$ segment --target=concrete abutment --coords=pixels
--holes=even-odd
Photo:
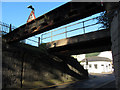
[[[120,5],[118,9],[114,11],[114,16],[111,23],[111,29],[110,27],[111,35],[112,49],[113,61],[114,69],[116,81],[116,88],[118,88],[118,90],[120,90]]]
[[[79,73],[78,74],[79,70],[76,71],[71,68],[70,69],[68,65],[65,61],[54,55],[50,55],[49,53],[46,53],[44,49],[39,47],[39,48],[31,46],[24,44],[18,43],[9,45],[3,42],[2,53],[3,53],[2,58],[2,70],[3,74],[2,75],[2,88],[39,88],[47,87],[48,86],[62,83],[77,80],[82,79],[83,76],[82,77]],[[82,74],[84,75],[86,74]]]

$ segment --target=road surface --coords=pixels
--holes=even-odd
[[[66,83],[64,84],[65,83],[56,86],[50,87],[48,88],[115,88],[115,78],[113,74],[111,73],[109,74],[95,74],[89,75],[89,79],[79,81],[67,83],[66,85]]]

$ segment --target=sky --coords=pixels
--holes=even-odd
[[[65,2],[2,2],[2,22],[14,25],[14,26],[18,27],[26,23],[29,15],[31,11],[31,10],[27,8],[27,6],[32,5],[35,9],[35,16],[38,17],[48,12],[48,11],[52,10],[57,7],[58,7],[63,4],[65,4]]]

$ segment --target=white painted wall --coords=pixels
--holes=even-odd
[[[88,69],[88,72],[91,73],[98,73],[109,72],[113,71],[111,62],[101,61],[96,61],[92,62],[88,62],[88,63],[87,67],[85,62],[81,62],[81,65],[85,66],[84,67],[84,69]],[[94,65],[96,64],[97,66],[97,70]],[[90,66],[91,64],[91,68]],[[103,66],[102,67],[102,65],[103,65]]]
[[[110,51],[106,51],[102,52],[97,56],[101,57],[105,57],[110,59],[113,60],[112,56],[112,52]],[[81,60],[85,59],[85,54],[82,54],[78,55],[71,55],[79,61],[83,61]]]
[[[81,60],[85,59],[85,54],[81,54],[79,55],[73,55],[71,56],[75,58],[79,61],[83,61]]]
[[[102,52],[97,56],[101,57],[105,57],[110,59],[113,60],[112,56],[112,52],[110,51],[106,51]]]
[[[83,61],[81,60],[85,59],[85,54],[80,54],[82,55],[77,55],[77,60],[79,61]]]

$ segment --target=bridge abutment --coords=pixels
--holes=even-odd
[[[111,35],[112,49],[113,61],[114,68],[114,72],[116,79],[116,87],[120,89],[120,6],[119,9],[114,12],[114,16],[111,23],[111,29],[110,27]]]
[[[55,85],[72,81],[78,80],[85,79],[84,76],[86,74],[84,69],[83,68],[81,72],[80,69],[74,69],[74,67],[80,67],[80,65],[76,64],[79,62],[73,62],[77,65],[76,66],[68,65],[70,63],[54,55],[49,54],[46,50],[42,45],[38,48],[38,47],[29,46],[29,45],[23,43],[19,43],[9,44],[9,45],[4,42],[2,44],[2,60],[3,58],[2,65],[2,86],[3,90],[5,88],[45,88],[52,85]],[[82,66],[81,67],[82,69]]]

